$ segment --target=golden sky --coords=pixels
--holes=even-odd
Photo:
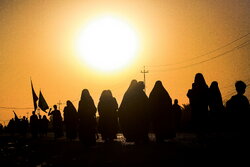
[[[188,104],[187,91],[191,86],[196,72],[203,72],[208,86],[214,80],[218,81],[225,102],[234,92],[234,84],[236,80],[242,80],[250,84],[250,62],[249,57],[250,49],[249,45],[250,35],[250,17],[250,0],[219,0],[215,1],[209,0],[122,0],[52,0],[0,0],[0,74],[1,78],[0,85],[0,120],[7,120],[13,117],[12,107],[19,116],[30,114],[33,106],[30,82],[31,77],[37,96],[41,90],[48,104],[52,106],[60,101],[64,104],[66,100],[72,100],[77,108],[82,89],[88,88],[97,105],[102,90],[111,89],[119,104],[123,95],[132,79],[143,80],[143,74],[139,72],[145,67],[149,72],[146,76],[147,95],[150,92],[156,80],[161,80],[172,98],[179,99],[180,104]],[[78,58],[75,48],[75,41],[79,33],[87,23],[96,17],[108,14],[113,15],[126,21],[138,35],[140,43],[138,54],[132,63],[118,72],[103,73],[92,69]],[[250,90],[246,91],[246,96],[250,99]],[[19,109],[21,108],[32,108],[30,109]]]

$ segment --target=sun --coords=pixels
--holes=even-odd
[[[103,71],[112,71],[117,70],[123,68],[130,63],[136,56],[138,51],[138,47],[139,43],[137,35],[133,28],[127,23],[123,20],[115,17],[107,16],[106,17],[102,17],[94,20],[87,25],[80,34],[77,38],[76,43],[76,47],[78,54],[82,60],[95,69]]]

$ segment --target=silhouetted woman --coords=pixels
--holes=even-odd
[[[98,112],[100,116],[99,119],[99,129],[102,136],[102,139],[106,141],[114,141],[112,140],[116,138],[116,135],[118,131],[118,120],[117,113],[118,105],[116,99],[112,96],[112,92],[109,90],[104,90],[101,95],[99,100],[98,107]]]
[[[172,100],[170,96],[164,87],[161,81],[156,81],[156,82],[149,96],[149,103],[151,118],[152,118],[153,132],[155,133],[157,142],[163,142],[165,138],[166,139],[169,139],[175,137],[173,133],[172,124],[173,117],[172,106]]]
[[[79,136],[80,140],[83,144],[87,146],[94,145],[96,142],[95,133],[96,135],[96,108],[93,100],[88,90],[86,89],[85,88],[82,92],[80,101],[79,102],[78,110],[79,124]]]
[[[72,139],[76,139],[77,135],[77,125],[78,121],[76,108],[74,106],[72,102],[68,100],[66,103],[66,105],[63,111],[64,113],[64,122],[65,126],[66,134],[67,139],[72,140]]]
[[[144,91],[145,87],[144,82],[140,81],[137,84],[137,89],[135,111],[134,115],[136,123],[135,127],[134,128],[136,132],[136,138],[135,142],[138,143],[144,143],[148,142],[148,138],[149,126],[150,122],[149,121],[149,106],[148,102],[149,102],[148,98],[145,92]]]
[[[192,85],[192,89],[189,89],[187,95],[187,96],[189,99],[191,108],[192,116],[191,116],[193,128],[198,132],[204,132],[205,129],[207,125],[208,115],[209,95],[209,89],[202,74],[201,73],[197,73],[195,76],[194,82]]]
[[[217,81],[213,81],[210,86],[209,89],[209,97],[210,95],[209,102],[209,107],[211,115],[211,119],[212,123],[211,128],[212,126],[213,130],[217,130],[221,129],[223,124],[224,124],[223,115],[222,116],[224,109],[221,93],[220,90],[218,86],[218,82]]]
[[[118,110],[119,120],[119,121],[123,134],[126,139],[126,141],[135,141],[136,135],[135,129],[136,123],[136,117],[135,119],[134,114],[136,111],[136,105],[137,95],[136,97],[137,91],[137,82],[136,80],[132,80],[129,87],[125,93],[123,97],[122,101]]]

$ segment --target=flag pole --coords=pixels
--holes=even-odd
[[[34,111],[36,111],[37,107],[37,102],[38,98],[34,90],[32,80],[30,76],[31,85],[32,93],[33,103],[34,107]]]

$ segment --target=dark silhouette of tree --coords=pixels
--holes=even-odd
[[[69,99],[66,103],[66,105],[63,111],[64,115],[64,122],[66,133],[66,135],[67,139],[72,140],[72,139],[76,139],[77,135],[77,127],[78,123],[77,112],[75,107],[71,101]]]
[[[99,121],[98,128],[102,136],[102,139],[106,141],[113,141],[113,139],[116,139],[116,135],[118,131],[118,117],[117,113],[118,105],[116,100],[117,99],[112,96],[112,92],[109,90],[104,90],[101,95],[99,101],[98,105]]]
[[[78,110],[79,124],[79,137],[82,143],[87,146],[94,145],[96,142],[96,109],[94,102],[88,90],[86,89],[85,88],[82,92],[80,101],[79,102]]]
[[[173,134],[172,123],[173,118],[172,105],[172,100],[170,96],[164,87],[161,81],[156,81],[156,82],[149,96],[149,103],[151,118],[152,118],[153,132],[155,133],[157,142],[163,142],[165,138],[166,139],[169,139],[175,137],[175,134]]]

